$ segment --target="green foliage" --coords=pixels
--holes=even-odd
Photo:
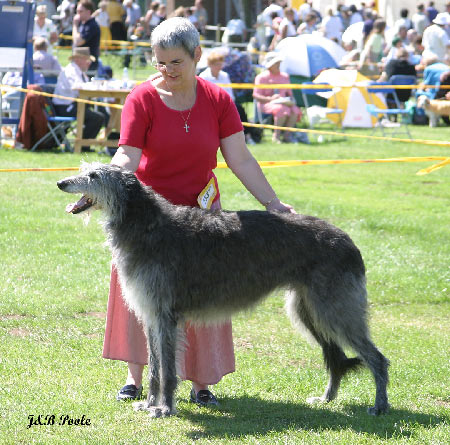
[[[296,211],[326,218],[351,234],[366,260],[370,303],[370,323],[375,343],[391,361],[390,414],[375,419],[366,414],[366,408],[373,403],[375,387],[367,370],[351,375],[343,383],[337,400],[325,406],[307,406],[305,398],[322,393],[327,380],[320,352],[295,334],[284,314],[282,293],[277,293],[251,313],[240,314],[233,321],[237,370],[213,388],[221,403],[219,410],[201,409],[188,403],[189,382],[182,383],[177,394],[178,416],[156,421],[115,400],[116,391],[124,384],[126,370],[123,363],[101,359],[108,286],[110,256],[96,213],[86,227],[81,219],[63,213],[71,197],[57,190],[56,181],[67,176],[67,172],[0,173],[0,416],[2,420],[0,443],[79,444],[178,444],[182,443],[217,444],[363,444],[386,443],[445,444],[450,436],[449,362],[450,206],[450,166],[423,177],[414,174],[431,163],[398,163],[386,164],[332,165],[266,169],[265,173],[282,200],[295,206]],[[350,139],[310,145],[272,145],[265,143],[251,147],[257,160],[379,158],[409,156],[448,155],[448,148],[415,144],[385,143]],[[0,150],[1,168],[38,167],[77,167],[82,160],[110,161],[95,154],[78,155]],[[217,170],[224,209],[261,208],[228,169]],[[28,428],[28,415],[41,415],[88,417],[91,426],[62,425],[34,426]],[[450,131],[447,127],[434,130],[416,127],[412,129],[416,138],[449,140]]]

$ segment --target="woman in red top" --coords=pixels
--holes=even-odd
[[[216,157],[219,146],[228,165],[245,186],[268,210],[293,211],[292,207],[280,202],[246,145],[241,122],[235,106],[229,95],[223,89],[195,76],[196,66],[201,56],[198,30],[185,18],[173,18],[163,22],[154,29],[151,39],[157,68],[161,74],[135,88],[128,96],[122,114],[121,135],[117,152],[111,162],[135,172],[137,177],[174,204],[198,206],[198,197],[208,184],[218,186],[213,170],[216,166]],[[217,383],[226,374],[234,371],[234,357],[230,321],[222,325],[202,327],[186,326],[186,349],[178,360],[177,374],[183,379],[192,381],[191,401],[200,405],[217,404],[215,397],[208,389],[208,385]],[[134,314],[129,312],[123,301],[116,271],[113,265],[103,354],[105,358],[122,360],[128,362],[128,377],[125,385],[118,393],[118,400],[139,398],[142,391],[142,373],[148,357],[144,333]],[[219,193],[206,206],[220,208]]]

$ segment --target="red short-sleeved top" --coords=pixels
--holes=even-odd
[[[161,99],[151,81],[147,81],[134,88],[127,98],[122,113],[119,145],[127,145],[142,149],[142,156],[136,175],[141,182],[152,187],[156,191],[174,204],[197,206],[197,197],[214,175],[213,170],[217,165],[217,152],[221,139],[232,135],[243,130],[237,109],[230,97],[223,89],[197,76],[197,94],[196,101],[190,112],[186,110],[182,112],[168,108]],[[190,131],[185,131],[185,119]]]

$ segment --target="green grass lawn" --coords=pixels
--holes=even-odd
[[[431,163],[397,163],[389,164],[333,165],[265,169],[268,178],[282,200],[293,205],[298,212],[319,216],[346,230],[358,245],[366,262],[370,305],[370,323],[374,342],[391,361],[389,390],[391,413],[373,419],[365,411],[374,401],[375,387],[367,369],[351,375],[343,382],[337,400],[326,405],[308,406],[305,398],[322,393],[327,381],[319,348],[310,346],[291,326],[284,314],[282,292],[276,293],[251,313],[240,314],[232,320],[238,369],[213,388],[220,401],[220,409],[200,409],[188,403],[190,383],[181,382],[177,394],[178,415],[167,419],[152,420],[144,413],[134,413],[130,405],[115,402],[116,391],[123,385],[126,373],[124,363],[101,359],[108,285],[110,257],[100,225],[100,215],[94,214],[88,225],[63,211],[70,198],[58,190],[55,182],[68,174],[63,172],[0,173],[0,444],[178,444],[182,443],[217,444],[365,444],[382,443],[447,444],[450,436],[450,316],[450,165],[423,177],[414,174]],[[384,158],[410,156],[449,155],[448,148],[423,145],[348,139],[307,146],[288,144],[273,146],[267,142],[251,148],[257,160]],[[108,158],[93,154],[32,153],[0,149],[0,168],[78,166],[81,160],[109,162]],[[217,169],[224,209],[261,208],[228,169]],[[450,141],[450,128],[413,127],[413,137]],[[56,424],[27,427],[30,415],[55,415]],[[58,425],[61,416],[90,419],[90,425]]]

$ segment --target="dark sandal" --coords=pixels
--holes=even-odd
[[[194,389],[192,387],[190,394],[190,402],[198,404],[200,406],[206,407],[207,406],[218,406],[219,404],[215,396],[208,390],[201,390],[196,394]]]
[[[122,388],[119,391],[116,397],[117,401],[137,400],[141,398],[143,388],[142,385],[138,388],[134,385],[130,384],[132,385],[126,385]]]

